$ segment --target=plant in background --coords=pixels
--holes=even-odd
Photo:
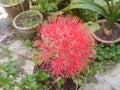
[[[2,45],[0,45],[0,47],[2,50],[3,51],[0,55],[1,56],[7,57],[9,61],[10,60],[12,59],[12,52],[10,52],[10,49],[9,51],[8,46]]]
[[[0,87],[1,87],[5,90],[14,90],[15,82],[16,82],[15,78],[16,78],[18,74],[17,65],[18,65],[16,61],[11,61],[9,62],[8,62],[0,64]]]
[[[33,28],[33,26],[34,26],[41,23],[42,21],[41,17],[42,18],[41,16],[40,18],[40,14],[38,12],[34,11],[33,11],[27,10],[29,11],[25,11],[24,14],[20,14],[18,18],[17,17],[18,21],[16,21],[16,24],[20,27],[26,27]]]
[[[3,90],[15,90],[13,89],[17,88],[17,90],[49,90],[50,85],[49,87],[50,80],[49,82],[48,78],[51,76],[45,72],[41,70],[31,75],[25,75],[19,83],[18,80],[19,75],[18,77],[19,74],[19,71],[17,67],[18,65],[17,61],[11,61],[9,62],[5,62],[1,64],[0,65],[0,88],[3,88]],[[61,85],[61,81],[56,83],[58,83],[58,87],[59,86]]]
[[[106,45],[101,43],[97,45],[95,49],[96,51],[96,58],[94,59],[101,61],[106,60],[109,61],[107,60],[112,60],[114,62],[119,62],[120,58],[120,45],[118,44],[114,44]]]
[[[77,76],[72,77],[73,80],[76,86],[76,90],[84,90],[83,89],[83,88],[86,82],[95,82],[96,84],[96,81],[94,77],[96,74],[101,73],[105,73],[106,71],[104,67],[104,61],[102,62],[94,61],[94,63],[90,64],[92,65],[87,66],[83,73]],[[80,89],[78,89],[78,88],[79,88]]]
[[[96,12],[102,15],[107,21],[107,26],[104,27],[103,30],[106,36],[108,36],[112,35],[112,28],[117,19],[120,18],[120,0],[116,1],[116,2],[113,0],[102,0],[104,1],[106,6],[102,5],[101,5],[97,3],[92,0],[72,0],[70,5],[63,10],[64,11],[71,9],[81,8],[84,9],[88,9]]]
[[[39,88],[40,85],[37,84],[36,79],[34,75],[27,75],[23,78],[22,79],[18,86],[20,90],[44,90],[42,88],[42,86],[41,89],[39,89],[40,87]]]
[[[72,14],[82,19],[86,22],[90,21],[94,21],[98,20],[101,16],[97,13],[89,10],[81,9],[73,9],[75,10],[71,10]],[[86,16],[87,16],[87,17],[86,18]]]
[[[36,40],[38,48],[41,50],[43,50],[43,54],[39,55],[39,59],[38,63],[41,65],[42,63],[42,66],[47,67],[47,70],[52,73],[53,76],[59,76],[68,78],[78,74],[82,71],[84,70],[84,68],[89,64],[87,63],[91,61],[91,56],[92,58],[93,54],[94,41],[89,31],[83,25],[82,21],[77,18],[70,16],[65,16],[67,17],[61,16],[60,16],[55,19],[51,20],[47,22],[42,23],[42,25],[38,27],[37,28],[38,32],[40,33],[43,40],[43,42],[39,41],[41,40]]]
[[[21,34],[26,38],[30,38],[29,39],[34,37],[36,34],[36,30],[35,29],[41,22],[42,24],[43,16],[40,12],[33,10],[29,10],[24,12],[23,12],[17,15],[13,20],[13,25],[16,29],[20,30],[18,31],[22,33]]]
[[[29,47],[33,47],[33,43],[32,40],[28,39],[24,40],[24,45]]]
[[[53,12],[58,10],[58,5],[64,0],[36,0],[35,3],[39,5],[33,6],[33,8],[38,10],[42,12]]]
[[[18,84],[18,88],[21,90],[54,90],[51,88],[52,86],[53,81],[52,83],[49,79],[50,77],[50,75],[42,70],[40,70],[38,71],[32,75],[24,75],[26,76],[22,78],[22,79]],[[61,78],[60,80],[56,82],[58,84],[55,85],[55,82],[54,85],[58,88],[62,87],[61,86],[64,82]]]

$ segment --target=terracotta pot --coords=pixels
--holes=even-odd
[[[33,38],[36,34],[36,29],[35,29],[39,24],[38,23],[30,27],[21,27],[16,24],[16,22],[20,21],[19,20],[18,17],[19,19],[22,15],[26,14],[26,10],[25,12],[23,12],[17,15],[13,20],[13,25],[17,30],[18,28],[19,32],[21,32],[24,37],[27,38]],[[43,16],[40,12],[33,10],[29,10],[29,12],[33,13],[37,13],[39,16],[42,22],[43,20]]]
[[[31,9],[29,7],[29,0],[21,0],[21,2],[10,5],[7,5],[0,3],[0,7],[1,6],[4,8],[8,15],[12,17],[13,18],[18,14],[22,12],[23,11]]]
[[[93,32],[92,31],[92,35],[96,40],[105,44],[109,44],[116,43],[120,42],[120,36],[118,39],[109,41],[105,40],[104,40],[100,38]],[[98,23],[102,23],[107,21],[106,20],[99,20]],[[119,24],[115,22],[114,24],[119,28],[120,31],[120,25]]]

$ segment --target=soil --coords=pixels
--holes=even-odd
[[[62,2],[58,4],[59,11],[60,10],[61,10],[67,6],[68,5],[69,5],[71,0],[63,0]]]
[[[19,19],[18,17],[16,21],[17,26],[22,27],[31,27],[41,22],[40,19],[41,21],[41,19],[37,13],[33,13],[32,11],[32,13],[30,12],[25,14],[24,14],[20,16],[19,15]]]
[[[71,78],[67,78],[69,79],[63,79],[66,81],[64,83],[59,90],[76,90],[75,85],[75,84]],[[53,82],[57,79],[55,77],[52,77],[48,78],[48,79],[50,83],[49,84],[49,89],[52,90],[58,90],[56,86],[56,82],[54,85]],[[35,74],[37,71],[41,69],[41,67],[39,66],[35,66],[34,71]]]
[[[77,90],[75,88],[75,84],[71,78],[67,79],[66,79],[64,84],[63,84],[61,88],[63,89],[61,90]]]
[[[102,28],[99,30],[94,32],[97,37],[107,41],[115,40],[119,38],[120,38],[120,29],[115,23],[112,28],[113,32],[112,30],[112,35],[111,36],[107,36],[103,33],[103,29]],[[100,25],[103,26],[105,25]]]
[[[119,20],[118,18],[117,23],[120,24],[120,19]]]

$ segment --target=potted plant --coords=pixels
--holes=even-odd
[[[39,12],[34,10],[27,10],[29,11],[25,11],[17,15],[13,20],[13,26],[17,29],[22,33],[24,37],[29,38],[30,38],[34,36],[36,32],[35,28],[41,23],[43,19],[43,15]]]
[[[118,23],[116,23],[117,19],[120,18],[120,0],[102,0],[106,3],[105,7],[103,4],[103,6],[99,4],[94,2],[95,1],[89,0],[73,0],[69,6],[62,10],[65,11],[71,9],[79,8],[93,10],[91,11],[95,11],[100,14],[105,18],[105,20],[99,21],[98,22],[101,26],[102,27],[98,30],[92,33],[92,34],[96,40],[97,40],[104,43],[116,43],[120,41],[120,27]]]
[[[0,6],[2,6],[4,8],[8,15],[12,17],[13,18],[18,14],[21,12],[29,9],[29,0],[0,0]]]

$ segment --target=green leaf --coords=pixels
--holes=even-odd
[[[79,0],[79,3],[72,3],[69,5],[67,6],[69,7],[64,8],[63,11],[70,10],[70,9],[74,9],[78,8],[87,9],[98,12],[100,14],[107,18],[108,14],[104,7],[102,7],[102,6],[98,4],[93,2],[94,1],[86,0]]]
[[[98,60],[104,60],[104,58],[102,56],[98,55],[97,56]]]
[[[94,32],[100,29],[101,28],[99,24],[95,22],[90,22],[92,21],[85,23],[86,26],[93,32]]]
[[[57,87],[59,88],[63,85],[65,81],[62,79],[60,79],[57,83]]]
[[[34,54],[33,58],[32,59],[36,65],[38,64],[40,63],[38,63],[40,59],[39,58],[39,54]]]
[[[40,80],[45,80],[49,78],[50,76],[50,75],[41,70],[37,72],[36,75]]]
[[[34,76],[35,75],[27,75],[23,78],[22,79],[20,84],[19,82],[19,86],[20,90],[38,90],[39,85],[38,85]]]
[[[94,11],[102,15],[107,21],[107,25],[108,29],[111,29],[115,21],[119,18],[120,18],[120,1],[118,1],[116,5],[116,2],[115,4],[113,0],[104,0],[104,1],[106,4],[106,6],[102,5],[98,3],[96,3],[92,0],[75,0],[71,1],[71,2],[67,7],[62,10],[65,11],[73,9],[79,9],[77,8],[84,9],[88,9],[92,11]]]
[[[28,39],[27,38],[24,42],[25,45],[29,47],[32,47],[32,41]]]
[[[81,80],[81,79],[77,77],[74,77],[72,78],[76,86],[77,89],[79,85],[80,86],[81,86],[83,82],[83,80]]]
[[[0,64],[0,70],[4,70],[2,71],[7,72],[8,76],[9,75],[15,76],[14,77],[18,75],[18,70],[17,69],[18,63],[15,61],[9,61],[11,62],[7,62]]]

